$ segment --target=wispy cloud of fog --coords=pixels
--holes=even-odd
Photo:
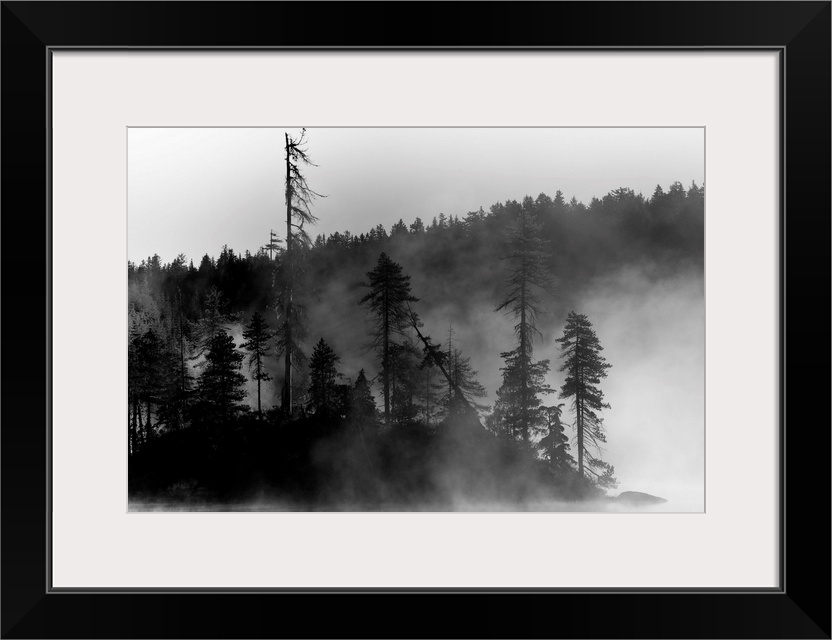
[[[556,339],[562,335],[566,314],[571,310],[588,315],[604,348],[603,355],[612,366],[600,385],[612,408],[603,412],[608,438],[603,458],[615,466],[620,491],[641,491],[666,498],[669,502],[648,510],[669,511],[702,511],[704,507],[704,275],[695,268],[671,275],[648,268],[630,267],[593,282],[585,291],[571,292],[569,300],[560,299],[556,290],[538,324],[544,337],[535,343],[535,359],[550,359],[551,369],[547,380],[555,392],[544,399],[545,404],[556,404],[565,375],[559,372],[560,353]],[[468,292],[463,303],[450,302],[440,293],[443,286],[464,287],[465,283],[428,280],[422,274],[417,256],[402,253],[392,256],[412,275],[413,293],[422,299],[414,305],[425,325],[424,331],[437,342],[447,339],[448,323],[453,323],[456,343],[469,357],[489,395],[484,401],[491,406],[502,380],[500,353],[515,347],[514,319],[494,311],[504,279],[503,264],[493,259],[478,262],[496,284],[494,290]],[[340,371],[353,381],[362,367],[371,379],[381,370],[375,353],[366,349],[369,321],[368,311],[357,303],[365,291],[354,279],[332,278],[309,304],[310,345],[323,337],[341,357]],[[264,408],[279,401],[274,381],[263,386]],[[252,381],[248,385],[250,405],[255,406],[256,387]],[[276,380],[283,376],[276,360],[271,363]],[[574,417],[567,403],[564,419],[570,425]],[[442,304],[430,304],[434,299],[445,299]],[[235,341],[240,344],[239,330],[235,330]]]
[[[704,421],[705,333],[704,278],[702,273],[688,272],[666,276],[657,280],[638,270],[626,270],[596,284],[585,298],[579,312],[588,315],[605,350],[603,354],[612,367],[601,385],[611,409],[604,412],[608,436],[605,458],[615,466],[621,489],[642,491],[667,498],[669,502],[663,510],[685,510],[700,511],[704,509],[705,427]]]
[[[544,337],[535,344],[535,359],[549,359],[551,367],[547,381],[556,392],[544,398],[545,405],[566,402],[557,398],[565,374],[558,372],[561,363],[559,345],[554,341],[562,335],[566,314],[571,310],[587,315],[593,324],[611,368],[600,386],[612,408],[603,412],[608,438],[603,458],[615,466],[620,491],[641,491],[669,499],[667,504],[650,508],[662,511],[704,511],[705,426],[704,421],[705,330],[703,274],[692,271],[659,277],[648,271],[630,268],[596,282],[568,306],[553,296],[550,313],[544,314],[539,325]],[[499,352],[514,348],[513,320],[494,311],[494,305],[482,299],[465,315],[455,317],[455,329],[489,393],[488,402],[493,403],[501,381]],[[450,314],[441,309],[424,314],[426,323],[438,324]],[[571,424],[574,417],[567,402],[564,420]]]

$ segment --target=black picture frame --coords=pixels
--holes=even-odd
[[[1,633],[3,638],[200,637],[395,637],[830,638],[830,377],[830,2],[267,3],[257,2],[2,2],[2,401]],[[451,592],[438,590],[233,592],[55,592],[49,588],[48,537],[49,317],[49,86],[50,51],[63,47],[100,48],[149,47],[165,48],[266,47],[293,48],[447,48],[766,49],[779,51],[781,64],[781,308],[781,555],[779,588],[755,590],[493,590]]]

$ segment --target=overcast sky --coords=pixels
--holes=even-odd
[[[481,206],[486,209],[496,202],[563,191],[567,199],[574,196],[585,203],[623,185],[649,196],[658,183],[666,189],[673,181],[704,183],[704,128],[317,128],[307,130],[309,155],[318,166],[305,169],[310,188],[328,196],[315,201],[313,212],[320,220],[309,234],[349,230],[357,234],[381,223],[387,228],[401,218],[409,225],[417,216],[427,223],[440,213],[463,216]],[[128,134],[128,259],[137,262],[157,252],[165,263],[183,253],[197,264],[203,254],[218,255],[224,243],[239,253],[256,250],[267,242],[272,228],[282,237],[285,229],[284,176],[284,131],[297,135],[298,129],[266,128],[130,128]]]

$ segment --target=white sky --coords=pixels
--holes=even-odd
[[[624,185],[649,197],[656,185],[704,183],[704,128],[315,128],[307,130],[309,155],[318,166],[305,169],[310,188],[328,196],[315,201],[313,212],[319,219],[309,235],[348,230],[357,234],[381,223],[388,229],[401,217],[409,225],[417,216],[427,223],[437,214],[458,215],[505,200],[543,193],[553,196],[557,190],[586,203]],[[131,128],[128,132],[128,259],[137,262],[157,252],[165,263],[183,253],[197,264],[203,254],[218,255],[224,243],[239,253],[256,250],[267,242],[271,228],[281,235],[285,226],[283,133],[298,134],[298,129],[266,128]]]

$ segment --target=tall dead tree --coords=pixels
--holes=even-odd
[[[282,407],[285,415],[291,415],[293,403],[292,382],[293,368],[303,355],[298,344],[301,314],[294,297],[299,287],[302,274],[301,256],[304,249],[310,246],[310,238],[304,228],[306,224],[313,224],[317,219],[310,211],[312,201],[321,195],[310,189],[301,168],[307,166],[316,166],[309,158],[306,147],[306,130],[302,128],[300,136],[294,137],[285,132],[285,189],[286,211],[286,246],[281,267],[282,273],[282,285],[278,294],[278,308],[282,315],[277,341],[278,350],[284,355],[284,380],[282,394]]]

